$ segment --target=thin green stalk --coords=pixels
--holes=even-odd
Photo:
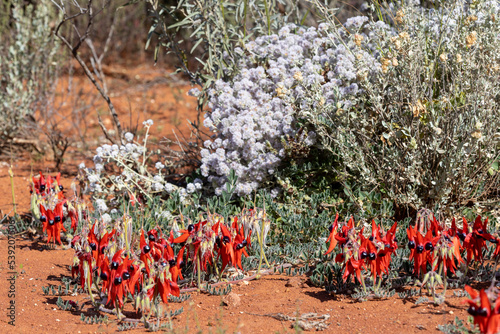
[[[268,35],[271,35],[271,24],[269,8],[268,4],[268,0],[264,0],[265,9],[267,21],[268,31]]]
[[[201,253],[199,249],[198,251],[196,263],[197,267],[197,280],[198,292],[202,291],[201,290],[201,264],[200,259]]]
[[[377,292],[380,288],[382,283],[382,277],[379,277],[379,279],[376,289]]]
[[[260,276],[260,272],[262,264],[262,258],[263,260],[262,253],[263,252],[261,252],[259,260],[259,264],[258,266],[256,278],[258,279],[262,276]]]
[[[90,268],[90,265],[86,262],[87,271],[87,275],[86,275],[88,291],[91,299],[92,305],[95,305],[95,302],[94,297],[92,292],[92,288],[91,279],[92,272]]]
[[[259,234],[257,234],[258,238],[258,240],[260,247],[260,251],[259,264],[258,266],[256,278],[259,279],[260,277],[260,272],[262,264],[263,256],[263,245],[260,238]]]
[[[367,292],[366,285],[365,283],[363,274],[359,275],[361,276],[361,282],[363,289],[364,293],[366,294]]]
[[[120,311],[118,299],[116,296],[115,302],[115,306],[118,319],[121,320],[122,316],[121,312]]]
[[[264,238],[264,226],[262,226],[261,229],[261,234],[257,233],[258,242],[260,247],[260,252],[259,263],[257,271],[257,275],[256,277],[257,279],[260,278],[260,273],[259,275],[262,265],[262,260],[264,259],[266,263],[267,266],[270,267],[269,263],[266,256],[265,255],[263,246]]]
[[[248,36],[247,35],[247,28],[246,26],[247,16],[248,0],[245,0],[244,3],[244,8],[243,23],[243,27],[244,37]]]

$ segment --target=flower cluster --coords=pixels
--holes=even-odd
[[[173,165],[168,161],[156,161],[154,167],[148,166],[149,160],[155,152],[147,150],[147,142],[150,127],[154,124],[152,120],[143,121],[146,133],[142,143],[134,142],[134,135],[128,131],[124,136],[127,143],[122,146],[105,144],[96,149],[96,154],[93,159],[94,168],[87,168],[83,163],[79,165],[83,180],[87,180],[88,186],[87,191],[92,193],[94,198],[98,201],[97,209],[103,213],[109,210],[104,198],[111,194],[115,195],[120,194],[129,198],[134,205],[142,203],[146,199],[154,195],[171,194],[177,191],[183,202],[190,194],[201,191],[203,183],[201,179],[196,179],[192,182],[187,184],[186,188],[180,187],[166,181],[165,177],[166,173],[165,169]],[[118,169],[119,173],[111,172]],[[108,163],[110,168],[104,168]]]
[[[456,228],[455,220],[453,220],[451,228],[445,230],[443,224],[440,224],[434,216],[431,222],[431,227],[424,236],[416,227],[408,227],[407,231],[408,241],[408,247],[411,251],[409,259],[414,261],[414,275],[425,274],[427,271],[427,264],[432,265],[432,270],[437,270],[437,265],[442,265],[445,276],[448,269],[453,273],[455,273],[456,266],[464,262],[460,254],[461,248],[459,238],[463,235],[463,231]],[[455,262],[456,258],[457,264]]]
[[[200,268],[197,269],[207,271],[207,264],[214,264],[214,252],[218,257],[222,259],[222,271],[230,264],[243,270],[241,263],[242,255],[248,256],[245,249],[247,245],[251,247],[251,230],[245,238],[244,228],[238,224],[238,218],[234,218],[233,222],[230,226],[226,226],[221,218],[216,215],[209,215],[208,219],[199,222],[195,224],[189,223],[186,229],[180,230],[181,235],[173,240],[173,243],[179,243],[184,245],[182,249],[187,246],[188,256],[194,263],[200,262]]]
[[[154,308],[156,296],[166,304],[170,295],[179,296],[180,290],[178,279],[184,280],[182,271],[186,263],[191,262],[194,272],[210,271],[214,269],[222,275],[228,265],[242,269],[241,256],[248,256],[246,248],[251,245],[251,232],[257,228],[258,233],[266,227],[265,211],[258,209],[243,211],[240,216],[232,218],[232,224],[226,224],[219,214],[208,214],[206,218],[201,217],[197,223],[182,217],[175,218],[170,233],[164,234],[159,225],[146,232],[142,229],[137,233],[133,233],[134,224],[129,215],[117,220],[111,225],[99,220],[90,226],[90,221],[83,227],[80,233],[73,238],[71,245],[75,252],[72,274],[74,278],[79,275],[82,288],[88,290],[93,300],[92,287],[98,288],[106,298],[104,304],[115,307],[118,311],[124,307],[128,294],[132,295],[135,308],[143,312],[149,312]],[[222,259],[222,266],[218,269],[218,259]],[[198,288],[202,283],[198,281]]]
[[[39,177],[33,177],[30,189],[31,195],[31,210],[34,216],[42,223],[43,229],[43,233],[47,233],[47,242],[57,242],[61,245],[61,233],[66,231],[64,225],[64,221],[69,218],[71,221],[71,229],[75,232],[77,228],[78,222],[84,214],[84,206],[76,200],[68,200],[64,195],[64,188],[60,181],[60,172],[55,177],[49,176],[45,177],[40,171]]]
[[[328,31],[328,24],[306,28],[291,24],[285,26],[276,34],[259,37],[235,50],[239,72],[230,79],[217,81],[208,92],[211,111],[205,114],[204,125],[215,133],[215,138],[206,141],[201,152],[202,162],[201,171],[216,188],[216,193],[220,193],[225,187],[230,170],[234,170],[239,179],[235,190],[239,194],[249,194],[265,183],[275,171],[286,154],[283,143],[285,138],[295,138],[308,147],[316,142],[316,134],[311,131],[300,131],[301,127],[297,120],[298,116],[297,110],[307,113],[337,102],[339,96],[345,105],[350,104],[348,96],[356,96],[359,92],[357,81],[359,76],[365,78],[380,70],[381,66],[370,53],[359,49],[352,37],[346,37],[343,31]],[[359,30],[364,19],[361,24],[351,23],[352,29]]]
[[[378,276],[381,282],[383,273],[388,274],[392,254],[398,247],[395,237],[397,226],[396,222],[387,232],[380,226],[376,225],[375,221],[372,221],[372,231],[368,238],[364,236],[364,228],[357,230],[354,226],[354,219],[352,218],[344,225],[339,226],[337,213],[334,223],[330,227],[330,234],[327,240],[330,244],[326,254],[331,253],[338,244],[340,251],[336,256],[334,260],[338,263],[343,263],[344,272],[343,276],[344,282],[352,274],[365,288],[364,278],[362,274],[362,269],[367,269],[367,265],[371,273],[375,282]]]
[[[418,275],[427,273],[427,264],[431,265],[431,269],[435,271],[440,267],[445,276],[448,269],[454,274],[458,264],[465,263],[470,264],[472,261],[483,262],[483,252],[487,247],[486,240],[497,245],[494,256],[500,254],[499,238],[488,233],[487,229],[488,217],[483,221],[481,216],[477,216],[473,225],[469,225],[464,217],[462,228],[458,228],[454,219],[452,220],[451,227],[447,228],[434,217],[432,218],[430,227],[424,235],[415,227],[410,227],[407,229],[408,241],[408,248],[411,250],[410,259],[414,261],[414,274]],[[464,247],[467,253],[466,261],[462,260],[461,251]]]

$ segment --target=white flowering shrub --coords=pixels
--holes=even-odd
[[[370,52],[364,51],[355,56],[344,42],[344,34],[336,34],[329,32],[328,25],[323,23],[317,29],[313,27],[305,28],[290,24],[279,30],[278,34],[260,37],[235,50],[239,72],[230,80],[218,80],[208,92],[211,111],[206,113],[204,125],[214,132],[216,138],[205,142],[201,154],[202,159],[201,172],[211,182],[215,183],[217,193],[225,188],[227,177],[231,169],[235,170],[238,180],[236,192],[240,194],[249,194],[265,183],[273,174],[286,154],[285,150],[286,142],[292,138],[307,146],[313,145],[316,140],[316,133],[308,130],[298,119],[303,115],[321,106],[333,104],[340,95],[344,104],[348,106],[351,102],[350,96],[356,96],[359,90],[357,82],[360,75],[371,76],[380,70],[381,66]],[[357,30],[368,18],[356,18],[347,21],[346,26]]]
[[[165,158],[157,151],[148,150],[147,146],[150,128],[153,124],[153,120],[148,120],[143,123],[145,130],[145,135],[141,142],[135,140],[135,135],[129,132],[124,135],[127,143],[121,146],[104,144],[96,149],[96,154],[93,159],[94,168],[87,168],[84,163],[80,164],[80,171],[81,179],[86,185],[86,192],[91,194],[95,202],[95,206],[101,214],[109,211],[108,204],[113,205],[119,197],[126,197],[133,205],[158,197],[163,197],[175,192],[179,194],[181,201],[185,201],[190,194],[201,192],[203,182],[199,179],[195,179],[184,188],[167,181],[165,177],[168,173],[168,169],[173,167],[174,162]]]
[[[203,123],[213,134],[201,147],[201,172],[218,195],[227,188],[228,176],[233,170],[237,178],[235,193],[246,196],[259,188],[269,188],[275,196],[278,184],[288,191],[294,188],[282,170],[286,163],[294,163],[293,150],[302,150],[302,161],[312,162],[310,154],[326,154],[321,169],[327,164],[333,177],[330,182],[354,185],[370,192],[375,189],[401,208],[438,205],[463,204],[471,199],[488,196],[498,188],[499,128],[498,96],[499,48],[498,1],[439,1],[430,9],[417,1],[401,4],[387,2],[366,5],[367,16],[352,17],[340,25],[335,19],[336,12],[317,1],[312,2],[323,21],[316,28],[284,23],[292,16],[267,15],[256,7],[256,29],[248,34],[246,19],[236,4],[221,8],[211,7],[209,17],[197,7],[189,5],[171,8],[172,13],[190,13],[174,27],[188,27],[205,47],[203,72],[191,72],[187,66],[182,69],[203,89],[190,92],[209,107]],[[178,44],[170,39],[169,50],[179,54]],[[161,12],[154,8],[156,26],[161,22]],[[236,17],[235,24],[226,22],[225,17]],[[315,174],[312,168],[307,177]]]
[[[342,88],[331,89],[332,102],[301,109],[299,115],[306,118],[312,123],[323,148],[328,150],[338,159],[344,180],[356,182],[366,188],[381,191],[398,204],[417,208],[423,205],[463,205],[472,200],[491,195],[499,186],[498,166],[500,138],[500,80],[500,27],[498,21],[500,6],[498,1],[452,1],[442,3],[436,8],[428,9],[416,4],[409,4],[402,7],[387,6],[379,8],[384,21],[370,19],[353,29],[347,25],[339,30],[329,27],[340,36],[345,27],[348,31],[344,41],[354,65],[350,72],[352,77],[357,76],[358,94],[346,95]],[[304,100],[313,101],[318,97],[318,89],[309,89]],[[377,61],[366,65],[366,51],[374,56]],[[367,76],[363,73],[367,65],[374,71]],[[327,74],[335,69],[326,70]]]

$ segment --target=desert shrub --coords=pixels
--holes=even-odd
[[[50,0],[41,0],[36,6],[30,5],[23,6],[21,2],[13,2],[6,12],[10,14],[8,22],[2,28],[2,43],[0,43],[0,117],[2,121],[0,125],[0,150],[24,129],[27,119],[33,116],[39,104],[44,104],[52,86],[48,84],[56,77],[58,45],[51,32],[53,23],[57,16],[51,8]]]
[[[500,133],[499,82],[500,59],[496,51],[499,47],[498,2],[477,1],[472,5],[465,1],[442,2],[435,8],[427,9],[417,5],[408,4],[400,7],[392,5],[378,8],[379,15],[375,18],[361,17],[348,19],[358,24],[336,27],[330,15],[328,30],[335,36],[331,39],[346,48],[346,59],[352,66],[346,74],[352,79],[357,92],[347,96],[341,87],[333,87],[329,92],[330,100],[326,103],[308,104],[309,108],[300,108],[298,113],[313,125],[322,148],[330,151],[339,163],[338,173],[345,183],[349,180],[370,189],[376,189],[398,204],[415,208],[421,206],[458,206],[466,204],[468,200],[487,197],[498,185],[498,166]],[[326,97],[321,91],[325,84],[321,83],[312,89],[307,89],[302,100],[309,101]],[[336,80],[346,81],[334,67],[330,70],[324,66],[320,69],[329,75],[334,70]],[[366,52],[377,60],[367,63]],[[369,73],[365,71],[366,66],[373,70]]]
[[[204,142],[201,152],[201,174],[207,178],[217,194],[221,194],[226,185],[230,171],[234,170],[238,178],[236,192],[240,195],[248,195],[261,186],[273,187],[273,183],[267,183],[285,153],[282,142],[285,136],[292,138],[299,137],[309,145],[314,142],[314,134],[298,133],[299,128],[292,124],[294,110],[283,101],[284,89],[280,96],[276,96],[276,88],[282,84],[280,71],[287,60],[281,56],[283,64],[277,64],[278,55],[272,55],[282,47],[284,53],[292,54],[294,43],[300,43],[300,37],[285,43],[286,28],[279,37],[270,33],[278,31],[289,21],[298,23],[306,19],[309,8],[300,3],[256,1],[229,2],[209,1],[202,3],[187,1],[174,6],[167,6],[151,0],[153,21],[151,30],[159,35],[158,51],[162,47],[179,56],[181,67],[202,90],[195,89],[191,93],[198,96],[200,107],[207,105],[212,110],[206,111],[204,124],[217,137]],[[191,39],[196,42],[191,50],[184,50],[179,36],[188,31]],[[186,56],[190,52],[199,52],[199,68],[190,68]],[[274,67],[272,78],[267,78],[266,66],[272,63]],[[293,75],[291,63],[288,70],[288,83]],[[261,51],[265,53],[261,56],[256,54]],[[200,129],[200,123],[194,125]],[[249,58],[247,52],[253,54]]]
[[[331,183],[361,192],[376,193],[395,203],[395,209],[425,206],[460,206],[493,195],[498,185],[499,134],[498,91],[498,57],[494,50],[498,49],[498,2],[480,1],[471,5],[465,1],[437,3],[433,6],[422,6],[415,2],[401,5],[391,3],[367,6],[368,16],[349,17],[343,24],[338,25],[333,10],[316,1],[312,10],[324,21],[316,27],[299,25],[304,22],[293,7],[281,14],[274,7],[258,2],[197,4],[188,2],[169,7],[152,2],[154,22],[151,31],[160,35],[161,45],[180,56],[182,68],[201,89],[192,91],[209,110],[205,114],[204,124],[214,135],[202,144],[200,171],[219,195],[225,188],[229,173],[233,170],[237,176],[236,193],[244,196],[262,188],[271,189],[274,196],[281,190],[294,189],[292,178],[301,173],[292,167],[296,161],[311,161],[311,154],[320,154],[324,159],[316,165],[323,175],[326,170],[332,174]],[[204,52],[196,72],[190,69],[176,35],[182,28],[192,32],[190,36]],[[167,16],[179,20],[168,27],[165,22]],[[247,23],[247,14],[256,20],[251,28]],[[315,172],[311,169],[306,178],[314,180]],[[355,201],[360,200],[351,193],[346,196]]]
[[[125,133],[124,138],[127,142],[120,146],[107,144],[97,147],[93,161],[94,167],[87,167],[84,163],[80,163],[80,179],[85,186],[85,193],[90,194],[96,203],[99,212],[104,213],[117,206],[121,197],[127,198],[133,204],[153,201],[155,197],[162,197],[175,193],[179,198],[180,203],[187,201],[188,195],[201,192],[203,182],[199,179],[195,179],[181,187],[175,184],[175,180],[168,181],[167,178],[172,176],[175,172],[177,159],[166,157],[165,151],[148,147],[149,130],[153,124],[152,119],[143,122],[145,132],[144,137],[140,138],[129,132]]]

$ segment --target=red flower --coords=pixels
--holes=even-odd
[[[483,261],[483,249],[486,248],[486,240],[496,240],[487,232],[487,228],[488,218],[486,218],[484,222],[481,220],[481,216],[477,216],[477,217],[473,225],[472,231],[466,235],[465,239],[463,244],[467,251],[467,263],[470,263],[472,259],[481,262]],[[466,221],[464,217],[464,230],[467,226]]]
[[[164,303],[168,303],[168,296],[171,294],[175,296],[179,297],[180,293],[180,290],[177,284],[170,279],[167,275],[167,271],[163,271],[159,276],[156,281],[156,288],[154,293],[153,298],[158,295],[159,295]]]
[[[37,180],[34,176],[32,177],[33,183],[33,184],[36,194],[45,194],[45,192],[47,189],[47,183],[42,173],[43,172],[39,172],[39,177]]]
[[[362,260],[357,260],[352,257],[351,256],[347,262],[346,261],[345,267],[345,271],[343,275],[343,280],[346,281],[349,276],[349,275],[354,274],[360,283],[361,281],[361,270],[364,266],[364,261]]]
[[[448,269],[453,273],[455,273],[456,266],[455,259],[457,260],[458,265],[464,262],[462,258],[460,253],[461,247],[458,234],[458,231],[456,227],[455,220],[453,219],[451,228],[444,230],[444,228],[435,229],[435,233],[439,236],[437,236],[437,242],[433,243],[434,248],[434,252],[438,258],[437,267],[439,267],[442,263],[445,276],[447,273]],[[434,217],[433,224],[437,226],[441,226]],[[438,268],[433,268],[434,271]]]
[[[182,247],[179,252],[176,259],[175,263],[170,262],[170,268],[169,270],[172,277],[172,282],[177,282],[178,278],[184,279],[181,272],[181,268],[183,264],[183,255],[185,248],[186,247]]]
[[[128,267],[128,273],[130,277],[127,282],[128,290],[133,295],[134,295],[136,286],[140,290],[140,288],[143,282],[143,276],[141,270],[144,268],[143,264],[139,265],[138,265],[131,263]]]
[[[228,264],[235,264],[235,258],[234,247],[230,232],[224,224],[220,224],[220,228],[222,233],[222,237],[219,244],[219,255],[222,259],[222,272],[225,268]]]
[[[105,257],[102,262],[100,268],[100,278],[103,282],[101,292],[105,292],[109,290],[110,282],[111,278],[110,265],[108,257]]]
[[[491,304],[488,295],[483,288],[479,293],[469,286],[465,286],[466,290],[472,298],[463,302],[469,304],[468,312],[473,316],[475,325],[479,326],[481,333],[488,334],[494,334],[500,332],[500,316],[499,312],[500,306],[500,298],[496,297],[493,311],[491,308]]]
[[[338,213],[337,213],[333,224],[330,227],[330,234],[327,240],[326,239],[327,244],[330,240],[330,244],[328,249],[325,255],[331,253],[337,244],[337,240],[336,238],[338,226],[338,217],[339,217]]]
[[[92,283],[92,271],[93,273],[92,258],[91,253],[81,252],[77,253],[77,254],[79,261],[78,269],[80,276],[80,285],[83,289],[85,286],[86,274],[91,276],[90,277],[90,286],[88,287],[89,291],[90,291]],[[88,272],[85,272],[85,267],[84,265],[85,261],[88,265]]]
[[[243,225],[239,228],[236,217],[232,225],[233,229],[237,231],[234,241],[233,245],[234,249],[234,261],[233,265],[237,265],[241,270],[243,270],[241,262],[242,254],[248,257],[248,253],[246,252],[245,247],[250,244],[250,238],[251,232],[245,240]]]
[[[52,240],[54,244],[57,241],[61,246],[62,244],[60,237],[61,231],[67,232],[62,223],[64,218],[63,213],[63,202],[59,202],[55,207],[54,210],[48,210],[40,203],[41,220],[43,225],[43,232],[47,231],[47,244]]]
[[[106,305],[111,304],[116,307],[116,302],[118,302],[118,306],[121,307],[123,306],[123,296],[125,295],[127,286],[125,280],[124,274],[128,269],[128,264],[129,260],[128,259],[120,264],[117,269],[113,269],[113,263],[117,263],[114,261],[112,262],[111,266],[111,276],[109,284],[108,300]],[[118,255],[122,250],[117,253]],[[112,259],[115,260],[115,257]]]
[[[144,263],[146,272],[150,277],[150,266],[153,262],[153,261],[149,253],[150,253],[151,248],[150,247],[146,242],[144,235],[144,230],[141,231],[140,246],[141,251],[140,260]]]

